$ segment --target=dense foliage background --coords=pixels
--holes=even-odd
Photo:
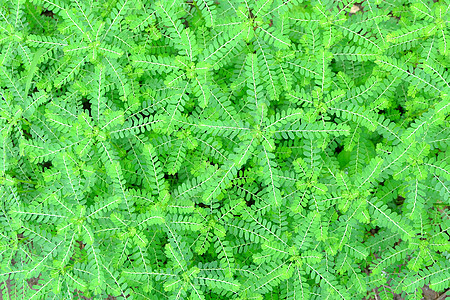
[[[356,14],[350,14],[353,2],[324,0],[176,0],[154,1],[128,0],[0,0],[0,224],[0,279],[3,299],[236,299],[393,299],[395,293],[409,299],[421,299],[424,284],[440,293],[450,288],[449,217],[450,172],[449,168],[450,54],[450,1],[365,0]]]

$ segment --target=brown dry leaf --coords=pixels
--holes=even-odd
[[[352,14],[354,14],[358,12],[359,10],[360,12],[360,7],[355,4],[354,4],[351,9],[350,12]]]

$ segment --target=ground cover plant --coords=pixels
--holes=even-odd
[[[449,161],[450,49],[450,1],[365,0],[355,11],[353,2],[324,0],[175,0],[153,1],[127,0],[1,0],[0,11],[0,278],[3,299],[393,299],[395,294],[407,299],[421,299],[424,285],[442,294],[450,287],[449,199],[450,179]]]

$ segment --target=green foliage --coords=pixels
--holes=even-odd
[[[0,0],[0,286],[3,299],[129,299],[369,299],[392,299],[395,292],[408,299],[420,299],[424,284],[441,293],[450,287],[450,169],[449,152],[450,72],[450,1],[363,1],[364,10],[350,15],[351,2],[285,0],[170,0],[152,1],[130,0]]]

